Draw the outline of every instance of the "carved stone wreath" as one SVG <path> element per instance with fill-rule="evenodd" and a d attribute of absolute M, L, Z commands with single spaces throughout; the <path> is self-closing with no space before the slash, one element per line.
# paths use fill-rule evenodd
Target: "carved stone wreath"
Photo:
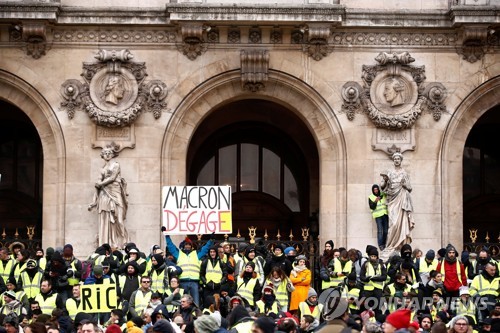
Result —
<path fill-rule="evenodd" d="M 446 88 L 440 83 L 431 83 L 424 87 L 425 75 L 425 66 L 414 66 L 408 65 L 416 60 L 408 52 L 398 53 L 388 53 L 382 52 L 374 59 L 380 64 L 372 66 L 363 65 L 363 71 L 362 78 L 364 82 L 364 87 L 355 82 L 348 82 L 343 86 L 341 95 L 343 100 L 342 110 L 349 120 L 353 120 L 356 113 L 366 113 L 376 127 L 394 130 L 411 128 L 424 110 L 430 111 L 436 121 L 440 119 L 442 112 L 446 109 L 444 102 L 446 95 Z"/>
<path fill-rule="evenodd" d="M 145 82 L 145 77 L 147 76 L 145 63 L 139 63 L 131 62 L 133 55 L 127 50 L 116 51 L 100 50 L 95 57 L 99 61 L 95 63 L 83 63 L 83 73 L 84 83 L 74 79 L 66 80 L 61 87 L 61 94 L 65 100 L 61 104 L 61 108 L 66 109 L 70 120 L 74 117 L 75 110 L 81 108 L 85 110 L 92 121 L 101 126 L 112 127 L 121 127 L 131 125 L 143 110 L 151 111 L 157 120 L 161 115 L 161 111 L 166 105 L 167 87 L 163 82 L 156 80 Z"/>

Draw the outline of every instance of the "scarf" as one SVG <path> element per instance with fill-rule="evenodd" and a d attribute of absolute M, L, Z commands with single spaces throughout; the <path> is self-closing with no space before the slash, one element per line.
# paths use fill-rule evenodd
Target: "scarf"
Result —
<path fill-rule="evenodd" d="M 304 265 L 296 265 L 293 269 L 291 273 L 292 273 L 294 277 L 297 277 L 298 273 L 303 271 L 308 268 Z"/>

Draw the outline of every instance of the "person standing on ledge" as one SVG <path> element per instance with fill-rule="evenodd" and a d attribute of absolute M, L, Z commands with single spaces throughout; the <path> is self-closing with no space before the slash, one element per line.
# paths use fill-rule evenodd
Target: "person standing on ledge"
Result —
<path fill-rule="evenodd" d="M 381 251 L 385 248 L 385 245 L 387 240 L 389 220 L 388 217 L 387 202 L 386 193 L 381 192 L 380 188 L 376 183 L 372 187 L 372 194 L 368 197 L 369 206 L 371 210 L 373 219 L 375 220 L 377 227 L 377 238 L 378 246 Z"/>

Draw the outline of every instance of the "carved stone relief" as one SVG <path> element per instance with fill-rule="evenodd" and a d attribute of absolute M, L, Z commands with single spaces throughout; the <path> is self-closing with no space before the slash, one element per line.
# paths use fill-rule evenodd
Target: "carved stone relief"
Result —
<path fill-rule="evenodd" d="M 38 59 L 47 53 L 46 52 L 49 48 L 47 44 L 47 36 L 46 27 L 45 23 L 41 22 L 24 22 L 20 24 L 14 25 L 9 29 L 9 40 L 15 42 L 24 42 L 23 48 L 28 56 L 32 56 L 34 59 Z"/>
<path fill-rule="evenodd" d="M 329 40 L 331 33 L 331 29 L 329 25 L 315 25 L 311 24 L 304 28 L 307 32 L 307 39 L 303 46 L 303 51 L 315 60 L 318 61 L 322 59 L 332 52 L 332 48 L 329 44 Z"/>
<path fill-rule="evenodd" d="M 104 148 L 111 141 L 116 142 L 119 146 L 117 151 L 119 152 L 125 148 L 135 148 L 136 144 L 135 129 L 135 125 L 131 124 L 130 126 L 122 127 L 106 127 L 102 126 L 94 125 L 92 129 L 92 140 L 91 144 L 92 148 Z"/>
<path fill-rule="evenodd" d="M 249 29 L 249 33 L 248 42 L 251 44 L 258 44 L 262 43 L 261 29 L 257 27 L 253 27 Z"/>
<path fill-rule="evenodd" d="M 413 66 L 409 64 L 416 60 L 407 52 L 397 53 L 388 53 L 382 52 L 374 59 L 380 64 L 376 65 L 363 65 L 363 71 L 362 78 L 365 86 L 361 87 L 357 82 L 347 82 L 342 89 L 342 95 L 343 101 L 342 112 L 346 113 L 349 120 L 353 120 L 355 113 L 366 113 L 372 121 L 376 127 L 392 130 L 410 129 L 424 110 L 430 111 L 436 121 L 440 119 L 442 112 L 446 109 L 444 103 L 446 96 L 446 88 L 440 83 L 431 83 L 424 87 L 425 75 L 425 66 Z"/>
<path fill-rule="evenodd" d="M 181 26 L 181 32 L 183 43 L 177 48 L 187 57 L 191 60 L 195 60 L 199 56 L 206 52 L 207 46 L 203 38 L 203 31 L 205 27 L 201 24 L 187 24 Z"/>
<path fill-rule="evenodd" d="M 153 113 L 156 120 L 160 117 L 162 109 L 166 107 L 167 86 L 159 80 L 145 81 L 146 73 L 145 63 L 131 62 L 133 55 L 127 50 L 100 50 L 95 57 L 99 61 L 92 63 L 83 63 L 83 73 L 84 83 L 74 79 L 66 80 L 61 87 L 61 94 L 65 100 L 61 102 L 61 107 L 66 110 L 70 119 L 74 117 L 75 110 L 83 107 L 93 122 L 100 126 L 111 127 L 121 127 L 131 125 L 143 110 L 147 110 Z"/>
<path fill-rule="evenodd" d="M 462 55 L 465 60 L 471 63 L 473 63 L 481 59 L 485 54 L 488 41 L 488 26 L 484 25 L 478 26 L 467 26 L 463 27 L 462 34 L 462 45 L 458 47 L 458 53 Z"/>
<path fill-rule="evenodd" d="M 267 50 L 242 50 L 240 55 L 241 63 L 241 80 L 243 89 L 249 90 L 252 92 L 257 92 L 265 87 L 265 83 L 268 79 L 269 58 L 269 54 Z"/>
<path fill-rule="evenodd" d="M 402 153 L 406 151 L 411 151 L 415 150 L 416 146 L 415 132 L 414 128 L 404 129 L 397 131 L 387 129 L 379 128 L 374 128 L 372 136 L 372 149 L 385 152 L 389 155 L 391 155 L 397 152 Z"/>

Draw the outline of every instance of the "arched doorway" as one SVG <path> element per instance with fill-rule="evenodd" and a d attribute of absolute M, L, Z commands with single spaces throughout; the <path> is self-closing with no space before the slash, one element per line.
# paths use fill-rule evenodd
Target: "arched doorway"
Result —
<path fill-rule="evenodd" d="M 500 148 L 498 144 L 498 132 L 500 128 L 500 105 L 497 105 L 482 115 L 473 126 L 467 138 L 463 155 L 463 190 L 464 212 L 464 243 L 470 242 L 470 235 L 469 230 L 477 230 L 477 242 L 485 242 L 486 235 L 495 244 L 498 240 L 500 229 L 498 222 L 500 218 Z"/>
<path fill-rule="evenodd" d="M 4 101 L 0 101 L 0 171 L 1 175 L 0 186 L 0 221 L 2 221 L 2 232 L 8 242 L 17 239 L 33 246 L 40 245 L 42 230 L 43 153 L 40 138 L 35 127 L 27 115 L 18 108 Z M 35 242 L 27 242 L 31 239 Z"/>
<path fill-rule="evenodd" d="M 311 227 L 309 215 L 318 210 L 319 161 L 315 142 L 306 126 L 293 112 L 278 104 L 270 101 L 254 99 L 247 99 L 229 103 L 214 110 L 203 121 L 196 130 L 190 143 L 187 159 L 187 172 L 189 185 L 231 185 L 233 190 L 233 229 L 246 237 L 250 226 L 257 227 L 261 237 L 265 230 L 270 237 L 275 237 L 279 231 L 282 236 L 289 236 L 291 231 L 297 238 L 301 227 Z"/>

